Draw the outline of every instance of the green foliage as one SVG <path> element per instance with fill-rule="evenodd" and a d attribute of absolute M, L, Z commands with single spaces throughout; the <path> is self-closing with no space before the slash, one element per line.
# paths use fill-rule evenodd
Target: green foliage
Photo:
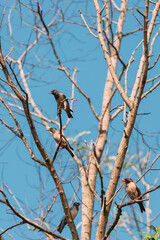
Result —
<path fill-rule="evenodd" d="M 135 164 L 127 162 L 126 161 L 123 167 L 123 169 L 124 169 L 129 166 L 135 166 Z"/>
<path fill-rule="evenodd" d="M 153 226 L 150 227 L 154 230 L 154 233 L 151 235 L 146 235 L 144 239 L 142 240 L 160 240 L 160 226 L 159 224 L 156 228 Z"/>

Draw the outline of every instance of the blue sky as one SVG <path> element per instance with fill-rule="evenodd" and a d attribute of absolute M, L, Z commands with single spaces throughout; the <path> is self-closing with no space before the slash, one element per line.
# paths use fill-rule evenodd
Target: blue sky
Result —
<path fill-rule="evenodd" d="M 30 213 L 32 209 L 35 217 L 38 210 L 40 201 L 43 200 L 43 209 L 51 202 L 56 193 L 54 184 L 46 170 L 32 161 L 27 151 L 20 140 L 15 138 L 12 133 L 0 124 L 1 139 L 1 166 L 0 170 L 1 176 L 1 185 L 7 184 L 17 198 L 24 209 L 27 216 L 32 217 Z M 77 76 L 77 82 L 80 87 L 90 98 L 97 113 L 101 114 L 102 96 L 108 69 L 98 39 L 93 38 L 85 28 L 71 24 L 65 24 L 61 23 L 60 27 L 55 26 L 51 30 L 53 34 L 53 39 L 58 53 L 64 65 L 73 68 L 77 67 L 78 71 Z M 33 48 L 25 60 L 24 70 L 26 74 L 32 73 L 28 75 L 28 82 L 33 97 L 39 109 L 46 109 L 44 115 L 49 117 L 55 120 L 57 114 L 56 103 L 53 96 L 47 93 L 54 89 L 64 92 L 67 97 L 71 97 L 72 85 L 62 71 L 58 70 L 56 60 L 49 44 L 46 44 L 46 40 L 42 37 L 39 42 L 39 46 Z M 18 58 L 25 48 L 24 44 L 34 42 L 35 36 L 31 29 L 34 20 L 28 10 L 21 8 L 23 18 L 29 26 L 22 23 L 19 17 L 19 5 L 11 1 L 7 1 L 7 7 L 5 16 L 1 31 L 2 48 L 5 56 L 10 50 L 11 46 L 7 22 L 10 7 L 13 6 L 11 17 L 13 32 L 13 39 L 15 43 L 15 58 Z M 141 116 L 137 116 L 136 126 L 141 132 L 146 134 L 145 139 L 151 147 L 151 162 L 159 151 L 159 135 L 155 133 L 160 132 L 159 126 L 160 116 L 158 106 L 160 99 L 159 89 L 157 89 L 141 102 L 139 113 L 150 113 L 147 115 Z M 84 131 L 90 132 L 79 138 L 81 146 L 85 146 L 84 139 L 89 143 L 96 140 L 98 129 L 98 122 L 91 111 L 86 99 L 75 88 L 75 101 L 73 107 L 73 118 L 64 132 L 66 136 L 73 137 Z M 65 150 L 61 150 L 54 164 L 57 171 L 64 184 L 65 191 L 70 203 L 72 197 L 79 184 L 79 180 L 75 176 L 77 169 L 76 165 Z M 108 137 L 108 142 L 104 154 L 104 163 L 109 157 L 116 156 L 118 147 L 123 131 L 122 112 L 118 117 L 111 122 Z M 86 18 L 89 24 L 94 23 L 95 10 L 92 1 L 84 1 L 76 3 L 69 7 L 71 1 L 63 2 L 62 10 L 67 9 L 68 19 L 83 23 L 77 10 L 81 9 L 84 15 L 88 12 Z M 128 62 L 131 54 L 142 38 L 142 31 L 122 40 L 122 46 L 120 54 L 125 62 Z M 42 142 L 50 156 L 53 155 L 56 145 L 52 137 L 41 124 L 36 123 L 36 128 Z M 144 157 L 149 149 L 143 142 L 140 135 L 134 129 L 128 151 L 128 155 L 137 154 L 137 137 L 141 154 Z M 53 230 L 63 215 L 60 206 L 58 196 L 53 207 L 53 213 L 49 214 L 48 219 L 51 229 Z M 135 54 L 135 62 L 133 63 L 128 75 L 129 92 L 130 91 L 136 76 L 137 69 L 142 48 L 141 46 Z M 6 214 L 6 208 L 0 204 L 1 213 L 0 220 L 0 226 L 4 229 L 10 226 L 14 221 L 13 215 Z M 37 157 L 40 157 L 38 152 L 35 146 L 26 122 L 22 116 L 17 115 L 25 134 Z M 131 14 L 128 13 L 124 28 L 124 33 L 139 27 L 139 25 Z M 10 231 L 19 240 L 26 238 L 33 235 L 32 231 L 28 234 L 26 226 L 20 227 L 21 232 L 15 229 Z M 152 218 L 159 210 L 159 204 L 154 200 L 158 198 L 159 190 L 150 195 L 152 214 Z M 46 24 L 52 19 L 55 13 L 54 11 L 47 14 L 50 5 L 47 1 L 47 4 L 42 4 Z M 103 165 L 105 191 L 106 190 L 110 174 L 108 170 L 109 165 Z M 112 102 L 111 110 L 117 105 L 122 104 L 121 98 L 117 92 Z M 151 172 L 145 177 L 150 184 L 158 175 L 157 172 Z M 159 44 L 159 38 L 157 38 L 153 52 L 153 58 L 155 59 L 160 49 Z M 157 65 L 149 74 L 148 79 L 159 74 L 159 62 Z M 10 120 L 9 115 L 2 108 L 1 116 L 6 122 Z M 125 236 L 130 240 L 128 234 L 121 230 L 117 239 L 121 239 Z M 93 231 L 93 239 L 94 239 L 97 220 L 99 215 L 94 218 Z M 63 232 L 63 236 L 71 237 L 67 226 Z M 81 188 L 76 196 L 76 201 L 81 200 Z M 131 170 L 128 168 L 123 171 L 123 176 L 128 175 Z M 123 197 L 124 191 L 123 189 L 116 200 L 117 202 Z M 62 114 L 63 125 L 66 122 L 67 118 L 64 112 Z M 95 212 L 101 208 L 96 200 L 95 205 Z M 34 230 L 34 238 L 39 240 L 39 233 Z M 134 4 L 140 7 L 141 11 L 142 0 Z M 77 225 L 80 221 L 80 213 L 75 221 Z M 99 181 L 97 178 L 97 191 L 100 192 L 99 185 Z M 133 179 L 137 181 L 138 177 L 134 172 Z M 4 239 L 11 239 L 7 234 Z M 118 73 L 120 70 L 121 65 L 118 65 Z M 156 26 L 154 33 L 158 30 L 158 26 Z M 145 90 L 149 89 L 152 85 L 150 84 Z M 71 177 L 73 183 L 68 183 Z M 139 183 L 143 192 L 144 187 Z M 114 240 L 114 233 L 110 238 Z M 0 77 L 3 78 L 3 74 L 0 72 Z M 30 61 L 34 66 L 28 65 Z M 14 65 L 16 73 L 18 68 Z M 139 207 L 134 205 L 136 211 Z M 40 59 L 40 66 L 37 65 Z M 128 207 L 125 211 L 130 211 Z"/>

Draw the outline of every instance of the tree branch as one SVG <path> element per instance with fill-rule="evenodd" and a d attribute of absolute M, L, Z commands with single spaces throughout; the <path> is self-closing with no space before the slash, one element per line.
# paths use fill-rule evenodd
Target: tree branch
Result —
<path fill-rule="evenodd" d="M 5 193 L 1 190 L 0 189 L 0 193 L 2 193 L 3 197 L 4 195 L 5 201 L 1 199 L 0 198 L 0 202 L 8 206 L 14 214 L 18 217 L 23 220 L 23 224 L 27 223 L 28 224 L 33 226 L 37 229 L 41 231 L 46 234 L 48 234 L 56 238 L 63 239 L 61 240 L 66 240 L 66 238 L 61 237 L 61 236 L 54 233 L 46 229 L 45 229 L 41 226 L 31 220 L 24 216 L 16 210 L 13 206 L 14 205 L 11 205 Z"/>
<path fill-rule="evenodd" d="M 65 214 L 67 216 L 68 224 L 70 228 L 73 238 L 78 240 L 79 238 L 73 221 L 71 215 L 68 204 L 67 199 L 65 194 L 60 180 L 56 172 L 54 166 L 53 168 L 52 162 L 49 158 L 46 152 L 41 143 L 38 135 L 33 121 L 30 113 L 27 99 L 25 98 L 15 86 L 7 69 L 4 59 L 2 55 L 1 46 L 0 47 L 0 62 L 3 71 L 7 80 L 11 86 L 12 89 L 16 95 L 21 101 L 23 106 L 25 115 L 33 137 L 35 143 L 46 164 L 47 167 L 56 185 L 56 187 L 60 195 L 61 201 L 62 202 Z"/>
<path fill-rule="evenodd" d="M 121 96 L 126 103 L 129 108 L 132 109 L 132 103 L 127 96 L 124 91 L 121 85 L 118 80 L 118 78 L 113 67 L 112 62 L 107 49 L 103 35 L 102 27 L 101 25 L 101 21 L 100 8 L 99 4 L 97 0 L 93 0 L 96 9 L 97 17 L 97 28 L 99 39 L 104 55 L 106 61 L 111 75 Z"/>
<path fill-rule="evenodd" d="M 149 190 L 142 194 L 137 198 L 136 199 L 123 204 L 118 205 L 118 204 L 115 203 L 117 207 L 118 210 L 117 211 L 116 216 L 114 221 L 108 230 L 103 239 L 104 240 L 106 240 L 115 227 L 118 223 L 119 220 L 122 213 L 122 208 L 123 208 L 130 205 L 144 201 L 148 201 L 150 199 L 139 199 L 141 198 L 145 195 L 158 189 L 159 187 L 160 189 L 160 185 L 159 185 L 154 188 Z"/>
<path fill-rule="evenodd" d="M 61 68 L 61 69 L 66 75 L 69 79 L 76 87 L 79 91 L 87 100 L 93 113 L 97 119 L 98 120 L 99 120 L 99 116 L 98 115 L 94 109 L 94 108 L 90 99 L 81 89 L 77 84 L 72 78 L 63 65 L 56 51 L 55 47 L 53 43 L 52 38 L 49 32 L 49 30 L 47 26 L 44 21 L 42 14 L 42 12 L 40 8 L 39 2 L 37 0 L 37 8 L 38 6 L 37 12 L 39 15 L 41 21 L 47 33 L 47 35 L 51 45 L 53 51 L 58 63 Z"/>

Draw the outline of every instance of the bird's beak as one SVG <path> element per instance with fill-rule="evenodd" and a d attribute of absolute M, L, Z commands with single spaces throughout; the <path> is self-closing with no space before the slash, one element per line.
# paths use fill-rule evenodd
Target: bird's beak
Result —
<path fill-rule="evenodd" d="M 48 93 L 51 94 L 52 94 L 52 90 L 51 92 Z"/>
<path fill-rule="evenodd" d="M 50 129 L 45 129 L 48 131 L 52 130 L 49 128 Z"/>
<path fill-rule="evenodd" d="M 125 182 L 125 179 L 122 179 L 123 182 Z"/>
<path fill-rule="evenodd" d="M 79 203 L 80 206 L 82 203 Z"/>

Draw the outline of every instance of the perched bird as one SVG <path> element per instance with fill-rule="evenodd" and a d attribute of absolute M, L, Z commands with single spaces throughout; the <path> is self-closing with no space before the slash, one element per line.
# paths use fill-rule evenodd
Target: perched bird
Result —
<path fill-rule="evenodd" d="M 79 209 L 79 205 L 83 204 L 81 203 L 77 202 L 76 201 L 70 209 L 71 215 L 73 220 L 74 220 L 78 213 Z M 65 216 L 64 216 L 58 226 L 57 232 L 58 231 L 60 234 L 62 232 L 66 224 L 67 224 L 67 220 Z"/>
<path fill-rule="evenodd" d="M 62 109 L 65 110 L 68 116 L 68 118 L 73 118 L 72 113 L 73 112 L 70 108 L 69 103 L 66 97 L 63 93 L 61 93 L 56 90 L 52 90 L 49 94 L 53 94 L 57 102 L 57 107 L 58 111 Z"/>
<path fill-rule="evenodd" d="M 48 128 L 50 129 L 46 129 L 53 135 L 53 137 L 58 145 L 61 139 L 61 145 L 60 143 L 60 145 L 61 147 L 66 149 L 70 154 L 73 158 L 74 156 L 74 155 L 72 151 L 73 151 L 73 149 L 68 142 L 65 136 L 63 135 L 62 134 L 62 139 L 61 136 L 61 135 L 59 131 L 55 128 Z"/>
<path fill-rule="evenodd" d="M 125 178 L 127 179 L 122 179 L 123 182 L 124 180 L 126 187 L 126 191 L 128 195 L 130 198 L 130 199 L 134 200 L 140 196 L 141 195 L 141 191 L 140 190 L 136 184 L 136 182 L 135 184 L 131 178 Z M 142 213 L 143 213 L 144 210 L 145 212 L 144 204 L 143 206 L 143 202 L 138 202 L 138 204 Z M 139 200 L 142 199 L 141 197 Z"/>

